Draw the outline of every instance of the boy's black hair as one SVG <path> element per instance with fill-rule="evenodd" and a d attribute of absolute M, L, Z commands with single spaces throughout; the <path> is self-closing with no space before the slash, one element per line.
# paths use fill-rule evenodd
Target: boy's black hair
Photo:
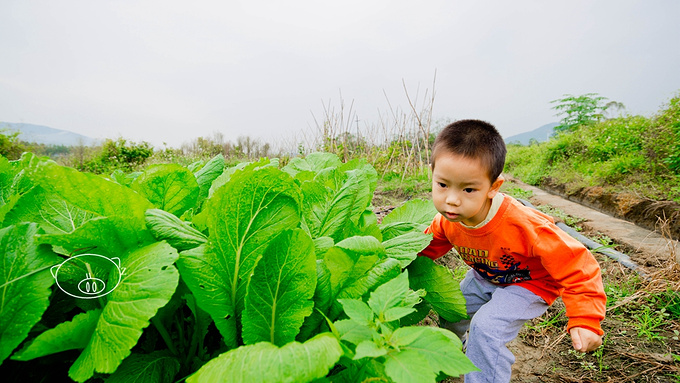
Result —
<path fill-rule="evenodd" d="M 480 159 L 487 170 L 492 184 L 498 178 L 503 170 L 506 156 L 506 147 L 503 139 L 494 126 L 487 122 L 479 120 L 469 119 L 457 121 L 448 125 L 438 135 L 433 146 L 431 166 L 433 170 L 437 156 L 446 153 L 456 154 L 468 158 Z"/>

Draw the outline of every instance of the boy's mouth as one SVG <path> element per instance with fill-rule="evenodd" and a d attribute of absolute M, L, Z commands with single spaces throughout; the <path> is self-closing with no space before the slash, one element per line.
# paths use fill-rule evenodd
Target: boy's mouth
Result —
<path fill-rule="evenodd" d="M 450 220 L 453 220 L 458 218 L 459 216 L 459 214 L 447 212 L 445 212 L 445 217 Z"/>

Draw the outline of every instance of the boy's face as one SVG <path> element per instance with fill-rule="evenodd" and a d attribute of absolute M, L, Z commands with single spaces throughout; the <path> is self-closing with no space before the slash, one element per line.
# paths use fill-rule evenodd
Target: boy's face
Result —
<path fill-rule="evenodd" d="M 432 194 L 435 207 L 449 222 L 460 222 L 469 226 L 474 226 L 485 220 L 491 205 L 491 200 L 497 193 L 504 180 L 500 177 L 492 184 L 489 179 L 487 170 L 480 160 L 468 158 L 450 153 L 443 153 L 437 156 L 435 166 L 433 170 L 433 177 Z"/>

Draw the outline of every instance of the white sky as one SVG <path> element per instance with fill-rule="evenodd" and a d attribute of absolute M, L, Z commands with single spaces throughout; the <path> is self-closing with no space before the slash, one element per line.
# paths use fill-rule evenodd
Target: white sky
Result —
<path fill-rule="evenodd" d="M 480 118 L 493 123 L 506 138 L 558 120 L 550 102 L 566 94 L 596 93 L 625 104 L 629 113 L 651 115 L 680 91 L 680 0 L 539 1 L 422 1 L 352 0 L 224 1 L 62 0 L 57 1 L 1 0 L 0 11 L 0 121 L 31 123 L 71 131 L 96 138 L 123 136 L 128 139 L 175 146 L 199 136 L 208 136 L 219 130 L 229 141 L 246 134 L 275 144 L 308 130 L 323 116 L 323 103 L 339 108 L 341 95 L 347 107 L 352 101 L 361 125 L 378 123 L 378 112 L 389 113 L 385 93 L 393 107 L 409 109 L 401 81 L 405 81 L 412 98 L 432 90 L 436 70 L 434 119 Z"/>

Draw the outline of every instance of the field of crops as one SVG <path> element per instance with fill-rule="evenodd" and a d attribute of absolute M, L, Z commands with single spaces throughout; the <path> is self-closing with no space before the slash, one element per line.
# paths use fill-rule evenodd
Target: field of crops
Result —
<path fill-rule="evenodd" d="M 117 171 L 106 177 L 77 171 L 27 153 L 14 162 L 0 156 L 0 293 L 0 373 L 3 381 L 152 382 L 220 382 L 355 382 L 370 378 L 406 382 L 434 382 L 438 376 L 457 376 L 474 368 L 461 351 L 461 343 L 454 334 L 436 327 L 416 326 L 432 309 L 451 322 L 464 315 L 464 301 L 451 271 L 417 254 L 431 239 L 422 231 L 435 212 L 430 203 L 416 200 L 395 210 L 379 222 L 370 205 L 378 179 L 373 167 L 360 159 L 343 163 L 334 154 L 314 153 L 280 167 L 277 161 L 266 159 L 226 167 L 222 155 L 184 167 L 176 164 L 151 165 L 141 172 Z"/>

